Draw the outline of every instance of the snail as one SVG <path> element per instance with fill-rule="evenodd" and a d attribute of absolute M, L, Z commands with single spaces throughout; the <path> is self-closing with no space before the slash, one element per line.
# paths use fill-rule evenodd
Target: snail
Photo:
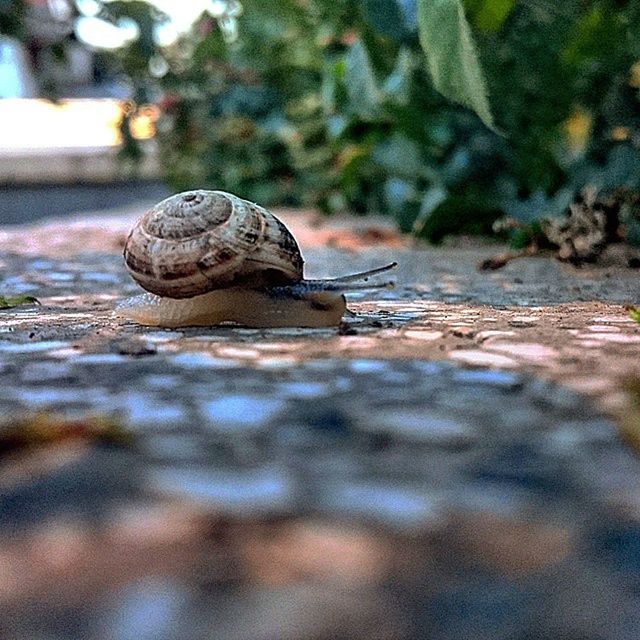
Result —
<path fill-rule="evenodd" d="M 207 326 L 230 322 L 250 327 L 317 327 L 338 326 L 346 310 L 345 291 L 393 285 L 387 282 L 371 286 L 367 278 L 395 267 L 395 263 L 376 269 L 333 279 L 317 280 L 303 278 L 303 260 L 297 242 L 282 222 L 266 209 L 223 191 L 195 190 L 177 194 L 162 201 L 142 216 L 130 232 L 124 248 L 124 260 L 131 276 L 148 293 L 125 300 L 118 305 L 117 314 L 142 325 L 165 327 Z"/>

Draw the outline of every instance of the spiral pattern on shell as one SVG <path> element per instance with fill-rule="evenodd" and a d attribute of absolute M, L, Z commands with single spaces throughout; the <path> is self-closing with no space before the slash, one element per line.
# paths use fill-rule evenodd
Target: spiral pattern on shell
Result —
<path fill-rule="evenodd" d="M 303 276 L 303 262 L 297 242 L 281 221 L 264 208 L 223 191 L 194 190 L 178 194 L 165 199 L 143 215 L 129 234 L 124 251 L 125 263 L 132 276 L 144 289 L 160 296 L 172 298 L 188 298 L 217 289 L 239 286 L 251 288 L 300 282 Z"/>

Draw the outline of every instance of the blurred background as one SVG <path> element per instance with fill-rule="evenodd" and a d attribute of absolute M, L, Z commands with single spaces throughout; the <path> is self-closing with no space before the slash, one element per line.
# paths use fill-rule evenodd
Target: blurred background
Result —
<path fill-rule="evenodd" d="M 391 216 L 399 228 L 436 242 L 453 233 L 497 235 L 518 247 L 554 239 L 542 222 L 565 218 L 581 206 L 581 224 L 594 233 L 593 246 L 609 241 L 640 243 L 640 98 L 640 2 L 621 0 L 470 0 L 443 3 L 460 10 L 429 23 L 430 4 L 414 0 L 150 0 L 0 0 L 0 223 L 18 223 L 42 216 L 115 206 L 195 187 L 224 189 L 267 206 L 314 207 L 326 212 L 381 213 Z"/>
<path fill-rule="evenodd" d="M 139 291 L 122 266 L 121 251 L 131 218 L 105 215 L 27 230 L 0 228 L 3 288 L 0 413 L 0 637 L 15 640 L 425 640 L 637 640 L 640 636 L 640 500 L 637 461 L 601 407 L 619 420 L 620 433 L 636 451 L 640 449 L 639 329 L 621 305 L 639 302 L 638 272 L 611 270 L 584 279 L 546 259 L 489 278 L 474 268 L 493 248 L 416 251 L 401 239 L 349 221 L 333 236 L 318 229 L 315 216 L 293 214 L 298 239 L 327 277 L 397 260 L 403 279 L 394 291 L 380 290 L 352 325 L 318 334 L 196 327 L 170 334 L 113 321 L 112 305 L 125 294 Z M 327 214 L 384 215 L 397 229 L 436 244 L 461 234 L 509 241 L 514 253 L 552 245 L 560 258 L 577 263 L 595 260 L 606 245 L 640 245 L 640 1 L 630 0 L 0 0 L 0 226 L 89 212 L 136 210 L 177 190 L 219 188 L 268 206 L 314 210 Z M 585 396 L 546 381 L 544 376 L 575 386 Z M 640 267 L 638 250 L 626 265 Z"/>

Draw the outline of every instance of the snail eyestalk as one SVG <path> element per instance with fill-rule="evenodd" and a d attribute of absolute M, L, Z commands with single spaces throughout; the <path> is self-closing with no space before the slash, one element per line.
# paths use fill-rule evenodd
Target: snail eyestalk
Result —
<path fill-rule="evenodd" d="M 379 282 L 370 283 L 369 278 L 396 268 L 399 263 L 393 262 L 384 266 L 365 271 L 334 278 L 324 279 L 312 279 L 303 281 L 311 288 L 315 286 L 327 291 L 339 291 L 346 292 L 350 291 L 374 289 L 385 288 L 389 289 L 395 287 L 395 282 L 391 280 Z"/>
<path fill-rule="evenodd" d="M 386 265 L 365 271 L 329 279 L 323 280 L 326 282 L 344 283 L 356 281 L 367 281 L 372 276 L 389 271 L 397 267 L 398 263 L 395 261 Z"/>

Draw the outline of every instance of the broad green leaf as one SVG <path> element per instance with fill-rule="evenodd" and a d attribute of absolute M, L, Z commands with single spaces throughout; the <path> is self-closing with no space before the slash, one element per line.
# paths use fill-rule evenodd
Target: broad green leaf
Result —
<path fill-rule="evenodd" d="M 412 61 L 411 52 L 405 47 L 401 47 L 398 53 L 395 68 L 385 81 L 383 87 L 384 91 L 397 105 L 406 106 L 410 101 Z"/>
<path fill-rule="evenodd" d="M 639 220 L 631 215 L 627 215 L 624 220 L 625 224 L 625 238 L 626 242 L 632 246 L 636 247 L 640 247 L 640 220 Z"/>
<path fill-rule="evenodd" d="M 348 124 L 348 120 L 344 117 L 339 115 L 335 115 L 328 118 L 327 123 L 327 132 L 330 138 L 336 139 L 342 135 L 347 128 Z"/>
<path fill-rule="evenodd" d="M 446 97 L 474 110 L 486 126 L 495 130 L 487 94 L 486 84 L 470 29 L 460 0 L 418 0 L 418 22 L 420 43 L 426 55 L 428 68 L 436 89 Z"/>
<path fill-rule="evenodd" d="M 476 29 L 486 32 L 497 32 L 502 26 L 515 6 L 515 0 L 466 0 L 464 4 L 469 20 Z"/>
<path fill-rule="evenodd" d="M 387 140 L 379 142 L 374 149 L 372 156 L 373 161 L 383 168 L 393 176 L 399 176 L 405 178 L 414 179 L 423 175 L 425 168 L 425 164 L 422 158 L 420 147 L 414 142 L 400 133 L 395 133 Z"/>
<path fill-rule="evenodd" d="M 442 185 L 434 185 L 427 190 L 424 195 L 421 204 L 419 213 L 413 225 L 413 229 L 414 233 L 419 234 L 423 231 L 424 227 L 432 213 L 436 210 L 438 206 L 444 202 L 448 196 L 447 190 Z"/>
<path fill-rule="evenodd" d="M 420 193 L 413 182 L 398 178 L 388 178 L 383 185 L 383 190 L 385 211 L 393 215 L 400 231 L 411 233 L 412 225 L 417 215 L 420 204 Z"/>
<path fill-rule="evenodd" d="M 357 40 L 350 48 L 345 58 L 344 77 L 344 82 L 352 111 L 365 120 L 375 118 L 379 111 L 382 96 L 376 81 L 368 54 L 362 42 Z"/>
<path fill-rule="evenodd" d="M 640 154 L 632 145 L 621 143 L 614 146 L 609 153 L 605 163 L 596 165 L 591 163 L 580 166 L 573 172 L 573 184 L 579 189 L 587 183 L 598 190 L 605 189 L 615 189 L 621 187 L 626 187 L 636 191 L 640 186 Z"/>
<path fill-rule="evenodd" d="M 624 186 L 634 189 L 638 189 L 638 181 L 640 174 L 640 153 L 632 146 L 628 144 L 618 144 L 612 148 L 608 156 L 607 161 L 603 169 L 603 186 L 612 188 L 616 188 Z"/>
<path fill-rule="evenodd" d="M 570 65 L 577 65 L 582 63 L 586 60 L 597 59 L 599 41 L 606 38 L 607 21 L 604 13 L 602 7 L 595 7 L 579 19 L 572 31 L 568 36 L 567 44 L 562 52 L 560 58 L 563 63 Z"/>
<path fill-rule="evenodd" d="M 472 159 L 466 144 L 461 146 L 451 153 L 450 156 L 440 169 L 442 179 L 446 184 L 450 185 L 458 183 L 466 178 L 472 164 Z"/>
<path fill-rule="evenodd" d="M 326 66 L 323 71 L 321 87 L 320 88 L 320 97 L 324 115 L 330 115 L 334 113 L 336 105 L 336 78 L 332 69 Z"/>
<path fill-rule="evenodd" d="M 385 203 L 389 210 L 394 216 L 398 216 L 402 211 L 406 204 L 416 198 L 416 192 L 414 184 L 405 180 L 398 178 L 390 178 L 385 181 L 383 189 Z"/>
<path fill-rule="evenodd" d="M 363 10 L 365 18 L 371 27 L 380 34 L 398 41 L 402 40 L 407 34 L 402 11 L 397 0 L 362 0 Z"/>
<path fill-rule="evenodd" d="M 572 189 L 565 188 L 560 190 L 552 197 L 547 196 L 543 191 L 536 191 L 527 199 L 519 199 L 507 200 L 502 203 L 502 207 L 507 215 L 523 224 L 530 224 L 543 219 L 556 218 L 562 215 L 568 208 L 574 197 L 574 193 Z"/>
<path fill-rule="evenodd" d="M 23 295 L 19 295 L 17 296 L 0 296 L 0 309 L 12 308 L 23 305 L 40 304 L 39 302 L 35 297 Z"/>

